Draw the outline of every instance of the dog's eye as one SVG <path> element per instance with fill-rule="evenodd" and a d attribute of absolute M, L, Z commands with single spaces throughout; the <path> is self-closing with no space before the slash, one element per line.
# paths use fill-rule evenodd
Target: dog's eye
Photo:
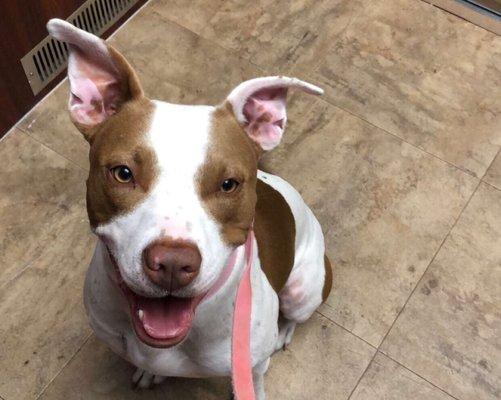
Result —
<path fill-rule="evenodd" d="M 239 185 L 239 182 L 234 179 L 230 178 L 223 181 L 220 186 L 221 191 L 225 193 L 231 193 L 235 191 Z"/>
<path fill-rule="evenodd" d="M 121 183 L 128 183 L 132 181 L 133 177 L 133 175 L 131 171 L 128 167 L 124 165 L 120 165 L 111 169 L 111 172 L 115 180 L 116 180 Z"/>

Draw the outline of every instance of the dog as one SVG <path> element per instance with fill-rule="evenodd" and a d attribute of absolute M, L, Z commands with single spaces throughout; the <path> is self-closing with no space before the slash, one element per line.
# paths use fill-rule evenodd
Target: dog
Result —
<path fill-rule="evenodd" d="M 87 208 L 91 229 L 99 239 L 85 279 L 84 302 L 94 333 L 115 352 L 138 367 L 132 382 L 143 389 L 160 382 L 166 377 L 197 377 L 230 376 L 232 321 L 236 293 L 246 262 L 244 244 L 249 237 L 256 250 L 249 261 L 252 295 L 250 323 L 250 355 L 256 399 L 265 399 L 263 378 L 273 353 L 290 343 L 296 324 L 307 320 L 328 296 L 332 285 L 332 270 L 325 253 L 323 234 L 319 223 L 298 192 L 283 179 L 258 169 L 259 157 L 279 144 L 286 126 L 286 98 L 288 89 L 299 89 L 318 96 L 323 90 L 298 79 L 278 76 L 251 79 L 238 85 L 220 105 L 214 107 L 171 104 L 147 99 L 132 67 L 119 52 L 99 38 L 64 21 L 53 18 L 47 25 L 50 35 L 68 45 L 69 111 L 71 120 L 90 144 L 90 168 L 87 183 Z M 227 270 L 231 258 L 233 267 Z"/>

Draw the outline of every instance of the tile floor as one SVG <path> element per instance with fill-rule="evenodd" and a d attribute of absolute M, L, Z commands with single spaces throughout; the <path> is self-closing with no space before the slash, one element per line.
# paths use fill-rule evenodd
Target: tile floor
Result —
<path fill-rule="evenodd" d="M 333 0 L 257 1 L 251 6 L 243 0 L 152 0 L 109 40 L 134 64 L 149 96 L 173 102 L 216 103 L 235 85 L 246 78 L 273 73 L 293 74 L 323 86 L 327 94 L 319 100 L 296 94 L 290 99 L 288 132 L 281 147 L 267 156 L 264 163 L 296 186 L 319 217 L 326 234 L 328 253 L 335 265 L 334 289 L 329 299 L 309 322 L 300 327 L 289 350 L 274 356 L 266 382 L 269 399 L 326 399 L 492 400 L 501 398 L 501 83 L 501 38 L 419 0 Z M 87 226 L 84 197 L 87 164 L 87 145 L 70 123 L 65 110 L 67 86 L 65 82 L 22 120 L 0 144 L 0 157 L 4 162 L 0 175 L 0 315 L 0 398 L 4 400 L 47 399 L 226 399 L 230 389 L 228 379 L 196 380 L 172 379 L 152 391 L 137 392 L 130 390 L 131 367 L 95 340 L 87 324 L 81 300 L 82 283 L 94 241 Z"/>

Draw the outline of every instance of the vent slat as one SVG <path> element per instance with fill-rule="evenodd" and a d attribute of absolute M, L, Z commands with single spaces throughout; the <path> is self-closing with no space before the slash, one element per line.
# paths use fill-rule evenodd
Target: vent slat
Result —
<path fill-rule="evenodd" d="M 43 59 L 43 56 L 41 51 L 40 50 L 37 54 L 38 62 L 42 73 L 41 74 L 41 79 L 45 81 L 48 76 L 48 73 L 46 69 L 45 63 Z"/>
<path fill-rule="evenodd" d="M 93 33 L 92 32 L 92 26 L 90 25 L 86 15 L 85 10 L 82 11 L 81 17 L 84 28 L 85 31 Z"/>
<path fill-rule="evenodd" d="M 105 0 L 102 2 L 105 9 L 105 14 L 107 19 L 107 23 L 110 19 L 110 14 L 111 16 L 110 8 L 110 4 L 109 4 L 111 0 Z"/>
<path fill-rule="evenodd" d="M 91 4 L 88 9 L 89 14 L 90 14 L 96 31 L 98 31 L 100 29 L 100 25 L 95 13 L 94 9 L 95 5 L 93 4 Z"/>
<path fill-rule="evenodd" d="M 50 45 L 50 49 L 51 48 L 54 55 L 57 66 L 58 67 L 62 65 L 63 61 L 59 53 L 56 43 L 54 39 L 53 39 L 49 41 Z"/>
<path fill-rule="evenodd" d="M 50 66 L 51 70 L 53 70 L 57 69 L 56 62 L 56 60 L 52 52 L 51 46 L 48 45 L 46 48 L 47 53 L 50 61 Z"/>
<path fill-rule="evenodd" d="M 40 67 L 36 56 L 37 56 L 36 54 L 32 56 L 32 58 L 33 62 L 37 71 L 37 73 L 40 79 L 43 81 L 43 78 L 42 71 Z"/>
<path fill-rule="evenodd" d="M 107 24 L 106 14 L 103 7 L 102 0 L 98 0 L 96 3 L 97 9 L 98 9 L 101 16 L 102 21 L 103 25 L 103 26 Z"/>
<path fill-rule="evenodd" d="M 88 24 L 89 28 L 89 32 L 93 33 L 96 31 L 95 26 L 95 24 L 92 19 L 89 10 L 89 8 L 88 7 L 85 11 L 84 15 Z"/>
<path fill-rule="evenodd" d="M 51 65 L 51 63 L 48 56 L 47 57 L 47 52 L 45 47 L 43 47 L 42 50 L 43 58 L 45 62 L 45 68 L 47 71 L 47 77 L 51 74 L 53 73 Z"/>

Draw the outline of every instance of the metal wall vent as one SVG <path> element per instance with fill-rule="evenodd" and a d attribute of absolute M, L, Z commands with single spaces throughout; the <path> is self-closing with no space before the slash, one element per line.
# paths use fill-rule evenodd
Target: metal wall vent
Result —
<path fill-rule="evenodd" d="M 21 59 L 21 62 L 33 93 L 36 95 L 56 77 L 67 65 L 68 48 L 66 44 L 48 36 L 37 45 Z M 67 21 L 84 30 L 100 36 L 111 26 L 123 16 L 138 0 L 88 0 L 69 17 Z"/>

